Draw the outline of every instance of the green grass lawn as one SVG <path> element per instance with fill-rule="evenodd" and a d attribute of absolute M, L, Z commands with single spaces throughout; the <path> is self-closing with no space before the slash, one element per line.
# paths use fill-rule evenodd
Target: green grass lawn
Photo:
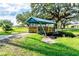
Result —
<path fill-rule="evenodd" d="M 28 55 L 33 56 L 38 56 L 38 55 L 42 56 L 43 55 L 37 52 L 33 51 L 32 51 L 28 49 L 21 48 L 13 45 L 7 44 L 4 46 L 0 46 L 0 56 L 30 56 Z"/>
<path fill-rule="evenodd" d="M 15 34 L 24 32 L 28 32 L 28 29 L 25 27 L 13 27 L 13 30 L 11 31 L 6 32 L 2 30 L 1 26 L 0 28 L 0 35 L 4 35 Z"/>
<path fill-rule="evenodd" d="M 24 27 L 13 27 L 13 31 L 11 31 L 17 33 L 28 32 L 28 28 Z"/>
<path fill-rule="evenodd" d="M 21 55 L 22 56 L 26 56 L 24 55 L 29 56 L 79 56 L 79 38 L 78 40 L 79 37 L 69 38 L 71 37 L 60 37 L 56 39 L 55 38 L 56 43 L 50 44 L 45 43 L 41 41 L 43 37 L 44 36 L 42 36 L 38 34 L 31 34 L 27 36 L 27 37 L 19 39 L 15 39 L 11 40 L 9 44 L 7 44 L 4 46 L 0 46 L 0 55 L 10 56 L 8 55 L 16 56 Z"/>
<path fill-rule="evenodd" d="M 56 56 L 61 55 L 79 55 L 79 50 L 78 52 L 79 46 L 78 47 L 79 43 L 79 42 L 78 38 L 72 38 L 74 39 L 70 38 L 58 38 L 56 41 L 58 42 L 51 45 L 41 42 L 41 38 L 40 36 L 40 40 L 32 35 L 32 36 L 29 37 L 24 39 L 24 40 L 21 41 L 21 45 L 25 47 L 26 48 L 30 49 L 31 50 L 40 52 L 42 54 L 51 56 L 49 55 L 58 55 Z M 60 41 L 60 39 L 61 39 L 61 40 Z M 63 39 L 63 40 L 62 41 L 62 39 Z M 72 40 L 71 41 L 71 39 L 72 39 Z M 29 47 L 29 45 L 30 45 L 30 46 Z"/>
<path fill-rule="evenodd" d="M 69 32 L 70 32 L 77 35 L 78 33 L 79 35 L 79 29 L 67 29 L 69 30 L 64 30 L 62 31 Z"/>
<path fill-rule="evenodd" d="M 23 48 L 23 46 L 17 44 L 20 44 L 19 41 L 24 38 L 20 38 L 22 39 L 15 39 L 11 40 L 9 44 L 6 44 L 2 46 L 0 46 L 0 56 L 40 56 L 38 55 L 42 56 L 44 54 L 40 54 L 42 53 L 35 51 L 31 51 L 33 50 Z M 40 39 L 41 36 L 38 35 L 35 37 Z M 35 36 L 34 34 L 33 36 Z M 28 36 L 29 38 L 29 35 Z"/>
<path fill-rule="evenodd" d="M 9 55 L 14 56 L 20 56 L 18 55 L 23 56 L 79 56 L 79 37 L 78 36 L 73 38 L 69 37 L 60 37 L 56 39 L 53 39 L 57 42 L 56 43 L 50 44 L 45 43 L 41 41 L 43 37 L 44 36 L 42 36 L 38 34 L 29 34 L 31 35 L 27 35 L 26 37 L 18 39 L 14 39 L 9 42 L 11 43 L 4 45 L 6 46 L 0 46 L 0 55 L 3 56 L 11 56 Z M 18 33 L 25 32 L 29 30 L 26 28 L 14 28 L 13 32 Z M 78 35 L 79 31 L 79 30 L 66 30 L 67 32 L 71 32 L 75 34 L 77 33 Z"/>

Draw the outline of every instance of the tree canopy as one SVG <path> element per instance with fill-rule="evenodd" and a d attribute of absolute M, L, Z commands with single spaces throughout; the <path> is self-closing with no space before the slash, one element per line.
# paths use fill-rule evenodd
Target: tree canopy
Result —
<path fill-rule="evenodd" d="M 22 14 L 18 14 L 16 18 L 17 18 L 18 22 L 20 21 L 20 22 L 24 23 L 24 21 L 28 18 L 32 16 L 35 17 L 46 19 L 52 20 L 53 19 L 56 21 L 55 28 L 57 28 L 57 23 L 60 22 L 62 23 L 60 24 L 62 24 L 66 23 L 67 19 L 68 19 L 72 18 L 77 17 L 77 16 L 79 12 L 79 8 L 78 10 L 79 4 L 75 3 L 32 3 L 31 6 L 32 11 L 31 12 L 27 12 Z"/>
<path fill-rule="evenodd" d="M 25 23 L 25 20 L 29 18 L 31 16 L 31 12 L 23 12 L 22 14 L 18 14 L 16 17 L 18 23 Z"/>
<path fill-rule="evenodd" d="M 57 29 L 57 24 L 60 20 L 61 22 L 63 18 L 64 20 L 67 19 L 75 17 L 78 13 L 78 9 L 74 9 L 74 8 L 78 7 L 73 4 L 69 3 L 63 3 L 65 4 L 61 3 L 62 4 L 58 3 L 43 3 L 45 4 L 39 3 L 33 3 L 31 4 L 32 10 L 32 14 L 36 17 L 44 18 L 52 20 L 53 19 L 55 19 L 56 23 L 55 26 Z"/>

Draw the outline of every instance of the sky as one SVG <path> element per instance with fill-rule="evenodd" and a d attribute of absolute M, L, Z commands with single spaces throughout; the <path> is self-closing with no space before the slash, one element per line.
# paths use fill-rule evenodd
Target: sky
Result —
<path fill-rule="evenodd" d="M 79 0 L 0 0 L 0 2 L 5 3 L 48 3 L 46 2 L 51 3 L 79 3 Z"/>
<path fill-rule="evenodd" d="M 17 25 L 16 20 L 16 15 L 22 13 L 23 12 L 30 11 L 31 10 L 30 3 L 0 3 L 0 19 L 7 19 L 11 21 L 14 25 Z"/>
<path fill-rule="evenodd" d="M 0 0 L 0 19 L 7 19 L 14 23 L 14 25 L 17 25 L 16 20 L 16 15 L 23 12 L 31 10 L 30 5 L 31 2 L 36 3 L 47 3 L 45 2 L 51 3 L 53 1 L 53 3 L 55 3 L 62 2 L 63 4 L 64 0 L 60 1 L 62 0 L 58 1 L 59 0 Z M 68 0 L 70 3 L 72 0 Z M 66 2 L 65 3 L 68 1 L 66 0 L 65 0 Z M 76 0 L 75 1 L 73 0 L 74 1 L 72 3 L 76 1 Z"/>

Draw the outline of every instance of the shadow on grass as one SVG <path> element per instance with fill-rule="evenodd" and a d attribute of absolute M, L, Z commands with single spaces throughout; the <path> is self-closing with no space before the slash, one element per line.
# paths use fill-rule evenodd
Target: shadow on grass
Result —
<path fill-rule="evenodd" d="M 36 48 L 34 48 L 30 46 L 24 46 L 12 43 L 9 43 L 9 44 L 23 48 L 27 49 L 38 52 L 45 55 L 50 56 L 79 56 L 79 51 L 74 49 L 61 44 L 53 44 L 53 46 L 51 48 L 47 47 L 43 47 L 42 49 Z M 55 48 L 55 46 L 56 46 L 56 47 Z"/>
<path fill-rule="evenodd" d="M 11 45 L 12 45 L 26 49 L 27 49 L 38 52 L 47 56 L 79 56 L 79 51 L 70 47 L 67 46 L 59 43 L 55 43 L 51 45 L 41 42 L 37 39 L 35 38 L 36 39 L 33 38 L 31 39 L 29 39 L 31 40 L 27 39 L 28 41 L 26 43 L 22 43 L 19 45 L 20 44 L 11 43 L 7 43 Z M 35 43 L 27 43 L 31 41 Z"/>

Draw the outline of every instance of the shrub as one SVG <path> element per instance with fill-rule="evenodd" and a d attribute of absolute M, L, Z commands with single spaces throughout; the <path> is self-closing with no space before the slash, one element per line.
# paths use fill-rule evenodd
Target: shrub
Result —
<path fill-rule="evenodd" d="M 48 33 L 46 34 L 49 36 L 61 37 L 65 36 L 66 37 L 75 37 L 75 35 L 73 33 L 69 32 L 57 31 L 56 32 Z"/>
<path fill-rule="evenodd" d="M 13 28 L 9 25 L 3 25 L 2 27 L 4 31 L 11 31 L 12 29 Z"/>
<path fill-rule="evenodd" d="M 2 29 L 5 31 L 11 31 L 12 29 L 12 25 L 14 25 L 10 22 L 12 21 L 4 20 L 2 22 Z"/>

